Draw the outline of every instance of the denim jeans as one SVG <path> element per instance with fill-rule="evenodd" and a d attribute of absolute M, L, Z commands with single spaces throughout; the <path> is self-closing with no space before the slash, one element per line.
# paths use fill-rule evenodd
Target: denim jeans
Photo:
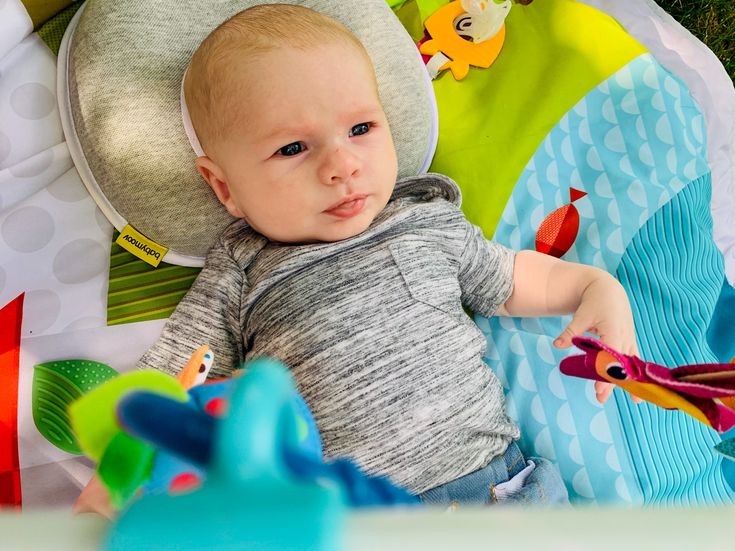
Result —
<path fill-rule="evenodd" d="M 456 506 L 460 504 L 488 505 L 501 504 L 532 506 L 544 506 L 565 505 L 569 503 L 567 491 L 557 467 L 546 459 L 534 457 L 527 463 L 516 442 L 511 442 L 503 454 L 494 458 L 486 467 L 429 490 L 419 495 L 422 502 L 428 505 Z"/>

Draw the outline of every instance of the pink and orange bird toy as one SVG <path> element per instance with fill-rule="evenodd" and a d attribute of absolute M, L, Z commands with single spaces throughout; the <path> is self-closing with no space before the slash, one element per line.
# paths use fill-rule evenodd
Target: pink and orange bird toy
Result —
<path fill-rule="evenodd" d="M 584 354 L 567 357 L 561 361 L 560 370 L 566 375 L 612 383 L 633 395 L 665 409 L 678 409 L 722 433 L 735 426 L 735 411 L 731 408 L 735 397 L 735 367 L 732 363 L 724 364 L 702 364 L 681 366 L 672 369 L 645 361 L 635 356 L 624 355 L 595 339 L 584 337 L 574 337 L 572 341 Z"/>

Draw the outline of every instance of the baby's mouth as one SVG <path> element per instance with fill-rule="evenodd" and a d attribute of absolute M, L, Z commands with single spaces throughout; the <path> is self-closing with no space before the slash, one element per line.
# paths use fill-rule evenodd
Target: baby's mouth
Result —
<path fill-rule="evenodd" d="M 327 214 L 341 218 L 350 218 L 360 213 L 364 208 L 367 195 L 363 194 L 350 194 L 328 208 L 324 212 Z"/>

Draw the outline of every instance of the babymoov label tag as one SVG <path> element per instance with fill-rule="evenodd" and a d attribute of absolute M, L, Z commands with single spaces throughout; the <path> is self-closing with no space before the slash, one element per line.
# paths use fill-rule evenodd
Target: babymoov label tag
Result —
<path fill-rule="evenodd" d="M 134 255 L 152 266 L 157 267 L 168 250 L 168 248 L 160 245 L 143 235 L 128 224 L 124 227 L 116 241 L 116 243 Z"/>

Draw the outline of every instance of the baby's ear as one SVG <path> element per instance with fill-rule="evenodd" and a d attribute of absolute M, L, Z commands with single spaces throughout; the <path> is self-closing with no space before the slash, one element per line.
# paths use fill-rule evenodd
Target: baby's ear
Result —
<path fill-rule="evenodd" d="M 202 177 L 208 184 L 214 192 L 218 199 L 231 215 L 238 218 L 243 218 L 243 214 L 234 202 L 231 194 L 229 188 L 224 171 L 213 160 L 206 156 L 199 156 L 195 162 L 197 170 Z"/>

